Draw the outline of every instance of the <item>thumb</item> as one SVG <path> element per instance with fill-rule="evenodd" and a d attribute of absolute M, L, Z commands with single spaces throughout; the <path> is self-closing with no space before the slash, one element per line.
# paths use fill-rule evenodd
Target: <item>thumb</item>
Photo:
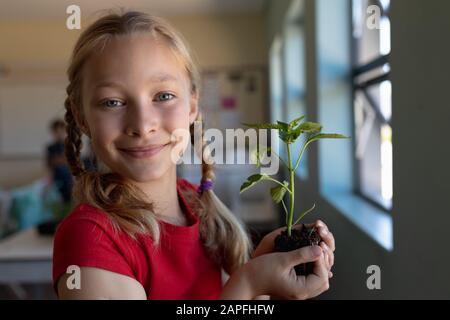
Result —
<path fill-rule="evenodd" d="M 289 264 L 293 266 L 292 267 L 302 263 L 312 262 L 317 260 L 317 259 L 321 257 L 322 253 L 322 248 L 319 246 L 313 245 L 315 246 L 309 246 L 305 247 L 289 252 Z"/>

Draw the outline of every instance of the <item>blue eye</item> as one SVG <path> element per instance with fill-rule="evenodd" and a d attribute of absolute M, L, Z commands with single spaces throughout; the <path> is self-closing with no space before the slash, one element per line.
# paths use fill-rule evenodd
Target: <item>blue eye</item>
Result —
<path fill-rule="evenodd" d="M 174 95 L 170 93 L 164 92 L 165 93 L 161 93 L 157 95 L 157 97 L 161 98 L 156 100 L 158 101 L 162 101 L 162 102 L 171 100 L 175 97 Z"/>
<path fill-rule="evenodd" d="M 113 108 L 122 106 L 125 104 L 122 101 L 114 99 L 106 99 L 108 100 L 104 100 L 101 104 L 108 108 Z"/>

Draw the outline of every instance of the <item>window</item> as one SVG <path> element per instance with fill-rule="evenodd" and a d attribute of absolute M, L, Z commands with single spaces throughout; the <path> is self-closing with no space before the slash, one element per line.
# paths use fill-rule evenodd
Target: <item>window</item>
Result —
<path fill-rule="evenodd" d="M 283 118 L 283 100 L 282 98 L 283 94 L 282 71 L 282 59 L 281 54 L 282 42 L 280 38 L 276 37 L 271 47 L 270 52 L 270 90 L 271 104 L 270 108 L 271 112 L 271 122 L 274 122 L 278 120 Z"/>
<path fill-rule="evenodd" d="M 392 128 L 391 124 L 392 104 L 392 87 L 389 78 L 390 71 L 389 58 L 391 43 L 390 37 L 389 0 L 352 0 L 353 14 L 353 70 L 352 74 L 353 82 L 354 127 L 355 187 L 357 193 L 364 198 L 386 210 L 392 210 L 393 183 L 392 152 Z"/>
<path fill-rule="evenodd" d="M 303 21 L 304 1 L 300 0 L 293 0 L 290 5 L 283 20 L 283 25 L 279 35 L 275 37 L 270 50 L 271 122 L 282 121 L 289 122 L 301 116 L 307 117 L 306 112 L 305 94 L 306 90 L 305 49 L 305 42 Z M 301 178 L 306 179 L 308 176 L 307 151 L 304 152 L 301 164 L 296 172 Z M 292 149 L 300 151 L 305 141 L 303 136 L 292 145 Z M 283 159 L 287 160 L 287 152 L 284 144 L 280 144 L 279 154 Z"/>
<path fill-rule="evenodd" d="M 305 48 L 304 29 L 302 19 L 303 5 L 303 1 L 293 0 L 285 18 L 284 33 L 284 65 L 285 85 L 286 107 L 286 117 L 285 121 L 289 122 L 300 116 L 305 116 L 307 119 L 305 98 L 306 86 L 305 53 Z M 302 178 L 307 180 L 308 174 L 308 166 L 307 162 L 308 156 L 306 150 L 296 173 Z M 306 140 L 304 136 L 296 141 L 292 146 L 292 150 L 296 150 L 300 151 Z M 283 149 L 283 156 L 288 157 Z"/>
<path fill-rule="evenodd" d="M 326 132 L 335 132 L 351 136 L 353 139 L 336 140 L 326 139 L 318 142 L 318 160 L 319 190 L 324 199 L 374 240 L 387 250 L 393 250 L 393 226 L 391 214 L 387 213 L 385 208 L 374 201 L 367 201 L 368 197 L 362 197 L 355 192 L 355 184 L 356 176 L 354 151 L 357 138 L 353 132 L 354 124 L 354 113 L 353 94 L 354 90 L 353 79 L 354 69 L 365 64 L 353 62 L 351 49 L 354 42 L 352 38 L 352 1 L 346 0 L 316 0 L 316 31 L 318 79 L 317 97 L 318 119 L 323 125 Z M 365 57 L 369 62 L 376 56 L 369 53 Z M 365 9 L 356 17 L 366 17 Z M 372 90 L 369 94 L 376 94 Z"/>

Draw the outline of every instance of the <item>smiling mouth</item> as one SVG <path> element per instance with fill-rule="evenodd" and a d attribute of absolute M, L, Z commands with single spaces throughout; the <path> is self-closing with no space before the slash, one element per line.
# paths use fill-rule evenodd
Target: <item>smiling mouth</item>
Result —
<path fill-rule="evenodd" d="M 163 149 L 171 143 L 167 143 L 167 144 L 154 145 L 144 146 L 146 147 L 125 148 L 119 148 L 120 151 L 126 155 L 133 158 L 137 159 L 148 158 L 153 156 L 157 154 Z"/>

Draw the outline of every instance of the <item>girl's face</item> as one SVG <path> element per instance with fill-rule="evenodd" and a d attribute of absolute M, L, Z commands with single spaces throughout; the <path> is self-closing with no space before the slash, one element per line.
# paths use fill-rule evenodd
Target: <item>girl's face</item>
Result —
<path fill-rule="evenodd" d="M 175 143 L 171 138 L 173 131 L 177 129 L 189 130 L 189 125 L 195 120 L 198 110 L 198 96 L 191 94 L 191 85 L 183 64 L 163 40 L 154 38 L 148 33 L 129 36 L 119 36 L 110 41 L 101 53 L 94 54 L 86 63 L 83 70 L 82 100 L 85 123 L 87 127 L 83 130 L 90 136 L 94 152 L 112 171 L 136 182 L 144 182 L 160 178 L 176 165 L 171 156 Z M 147 147 L 147 151 L 135 149 Z M 150 145 L 153 149 L 148 151 Z"/>

